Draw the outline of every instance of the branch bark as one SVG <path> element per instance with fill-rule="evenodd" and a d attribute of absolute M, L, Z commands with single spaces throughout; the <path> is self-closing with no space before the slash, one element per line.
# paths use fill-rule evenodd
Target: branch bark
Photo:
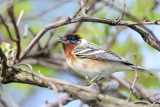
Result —
<path fill-rule="evenodd" d="M 137 67 L 137 57 L 138 56 L 134 55 L 135 61 L 135 76 L 131 86 L 130 85 L 130 90 L 129 95 L 127 101 L 129 102 L 130 101 L 132 96 L 133 90 L 135 87 L 137 81 L 139 77 Z"/>
<path fill-rule="evenodd" d="M 8 4 L 10 7 L 7 10 L 8 11 L 8 15 L 9 15 L 10 19 L 14 27 L 14 29 L 16 34 L 16 41 L 15 41 L 17 46 L 17 53 L 16 53 L 16 58 L 15 58 L 16 61 L 15 62 L 17 62 L 19 60 L 20 54 L 21 53 L 21 44 L 20 44 L 21 39 L 20 39 L 20 33 L 19 33 L 19 30 L 16 24 L 16 20 L 15 20 L 15 17 L 13 12 L 13 6 L 11 1 L 8 1 Z M 11 6 L 10 5 L 11 5 Z"/>
<path fill-rule="evenodd" d="M 109 96 L 107 94 L 103 94 L 99 91 L 86 86 L 75 85 L 67 82 L 62 81 L 52 78 L 45 77 L 41 75 L 39 75 L 29 70 L 13 66 L 12 65 L 12 70 L 13 68 L 16 71 L 21 71 L 21 73 L 15 75 L 9 78 L 5 79 L 1 77 L 0 79 L 2 83 L 6 84 L 9 83 L 14 82 L 19 83 L 23 83 L 28 84 L 35 85 L 48 88 L 49 86 L 50 88 L 50 82 L 54 84 L 58 89 L 61 92 L 65 92 L 70 93 L 74 95 L 78 98 L 82 100 L 85 103 L 90 105 L 94 105 L 109 106 L 107 105 L 115 106 L 124 107 L 125 104 L 125 107 L 147 107 L 147 106 L 142 105 L 138 104 L 134 104 L 130 102 L 126 102 L 126 101 Z M 148 107 L 152 107 L 153 107 L 152 105 L 148 105 Z M 11 70 L 11 69 L 9 69 L 9 73 Z M 26 75 L 27 73 L 27 77 Z"/>
<path fill-rule="evenodd" d="M 128 26 L 134 30 L 141 34 L 142 37 L 149 38 L 149 39 L 148 43 L 145 38 L 144 41 L 145 39 L 145 43 L 146 42 L 150 45 L 154 48 L 158 50 L 159 52 L 160 50 L 160 46 L 156 43 L 158 42 L 154 40 L 149 37 L 147 33 L 133 25 L 137 25 L 142 24 L 142 25 L 149 24 L 155 24 L 155 22 L 135 22 L 125 21 L 121 21 L 117 23 L 117 20 L 107 19 L 100 18 L 84 17 L 80 17 L 72 18 L 72 20 L 69 16 L 67 19 L 64 19 L 51 24 L 45 25 L 36 36 L 30 43 L 26 48 L 20 58 L 20 62 L 23 59 L 34 46 L 39 40 L 48 30 L 59 27 L 60 26 L 61 26 L 73 23 L 80 22 L 93 22 L 107 24 L 114 26 L 117 25 L 123 25 Z M 152 43 L 153 42 L 155 43 Z"/>
<path fill-rule="evenodd" d="M 0 61 L 2 66 L 1 69 L 2 67 L 0 75 L 3 77 L 7 76 L 6 75 L 6 69 L 8 68 L 7 63 L 7 59 L 5 55 L 1 49 L 0 47 L 0 54 L 1 60 Z"/>
<path fill-rule="evenodd" d="M 130 28 L 139 33 L 145 42 L 157 50 L 160 51 L 159 41 L 155 41 L 154 39 L 149 36 L 149 34 L 144 31 L 136 26 L 132 25 L 129 25 Z"/>

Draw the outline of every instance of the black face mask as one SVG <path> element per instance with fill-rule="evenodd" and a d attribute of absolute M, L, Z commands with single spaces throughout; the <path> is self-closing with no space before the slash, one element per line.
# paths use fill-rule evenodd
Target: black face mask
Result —
<path fill-rule="evenodd" d="M 70 44 L 79 44 L 80 42 L 80 40 L 81 38 L 77 36 L 70 34 L 68 35 L 66 35 L 66 39 L 68 40 Z"/>

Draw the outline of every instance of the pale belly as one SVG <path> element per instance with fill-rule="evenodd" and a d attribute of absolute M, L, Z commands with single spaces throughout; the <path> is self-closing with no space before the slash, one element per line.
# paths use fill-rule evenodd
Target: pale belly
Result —
<path fill-rule="evenodd" d="M 114 65 L 111 63 L 107 63 L 106 61 L 92 60 L 91 62 L 91 59 L 85 59 L 79 58 L 74 61 L 68 60 L 67 61 L 68 65 L 76 72 L 84 76 L 84 77 L 87 76 L 91 78 L 93 78 L 99 74 L 100 74 L 98 78 L 96 79 L 98 80 L 102 78 L 103 77 L 109 77 L 113 72 L 114 74 Z"/>

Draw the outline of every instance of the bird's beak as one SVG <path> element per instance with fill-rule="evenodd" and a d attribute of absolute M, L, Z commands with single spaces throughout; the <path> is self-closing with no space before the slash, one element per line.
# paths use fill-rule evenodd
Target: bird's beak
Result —
<path fill-rule="evenodd" d="M 63 36 L 59 36 L 59 38 L 58 42 L 65 43 L 67 43 L 67 41 L 65 37 Z"/>

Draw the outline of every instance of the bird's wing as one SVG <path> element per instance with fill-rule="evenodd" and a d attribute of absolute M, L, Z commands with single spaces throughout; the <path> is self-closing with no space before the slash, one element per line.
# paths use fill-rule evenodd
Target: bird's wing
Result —
<path fill-rule="evenodd" d="M 114 53 L 110 51 L 104 49 L 97 45 L 90 43 L 86 43 L 78 46 L 74 49 L 74 53 L 77 57 L 86 58 L 99 60 L 110 61 L 116 62 L 120 62 L 126 65 L 134 65 L 132 64 L 123 58 L 120 57 Z"/>
<path fill-rule="evenodd" d="M 129 62 L 123 58 L 120 57 L 114 53 L 110 51 L 104 49 L 97 45 L 90 43 L 85 43 L 85 44 L 77 46 L 74 50 L 74 53 L 77 57 L 86 58 L 100 60 L 106 61 L 119 62 L 125 65 L 129 66 L 134 69 L 135 69 L 135 65 Z M 148 71 L 138 66 L 137 65 L 137 69 L 141 72 L 148 73 L 146 74 L 154 75 L 152 74 Z"/>

